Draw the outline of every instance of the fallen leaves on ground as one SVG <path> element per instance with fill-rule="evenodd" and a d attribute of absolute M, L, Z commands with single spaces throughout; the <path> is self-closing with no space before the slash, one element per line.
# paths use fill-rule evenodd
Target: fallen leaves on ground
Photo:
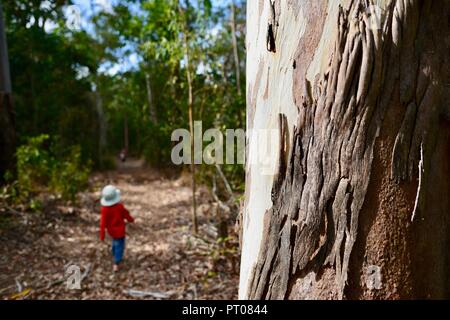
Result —
<path fill-rule="evenodd" d="M 0 227 L 0 298 L 6 299 L 237 299 L 238 273 L 238 257 L 236 240 L 233 235 L 225 243 L 218 243 L 214 237 L 210 201 L 207 191 L 201 188 L 198 193 L 200 230 L 198 236 L 191 233 L 191 189 L 178 179 L 168 178 L 160 173 L 138 166 L 124 167 L 116 171 L 92 175 L 91 180 L 91 192 L 80 193 L 78 205 L 69 207 L 51 200 L 40 213 L 13 214 L 7 225 Z M 127 232 L 125 260 L 119 272 L 113 273 L 109 238 L 103 243 L 98 240 L 99 210 L 98 200 L 101 188 L 110 182 L 121 189 L 123 202 L 136 219 L 136 223 L 128 225 Z M 79 289 L 69 289 L 70 277 L 69 266 L 78 267 L 82 278 Z"/>

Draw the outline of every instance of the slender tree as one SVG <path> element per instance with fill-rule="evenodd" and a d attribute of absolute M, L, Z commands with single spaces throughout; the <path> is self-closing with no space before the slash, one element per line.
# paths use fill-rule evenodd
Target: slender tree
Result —
<path fill-rule="evenodd" d="M 98 121 L 98 130 L 99 132 L 98 145 L 99 163 L 101 167 L 103 164 L 103 157 L 107 143 L 107 131 L 105 115 L 102 96 L 97 86 L 93 93 L 93 97 L 97 115 Z"/>
<path fill-rule="evenodd" d="M 236 13 L 236 7 L 234 1 L 235 0 L 232 0 L 230 5 L 231 9 L 230 20 L 231 32 L 233 51 L 234 60 L 237 90 L 238 95 L 241 96 L 241 92 L 240 61 L 239 55 L 238 48 L 236 33 L 236 17 L 235 11 Z"/>
<path fill-rule="evenodd" d="M 126 110 L 124 110 L 123 117 L 123 135 L 124 139 L 123 146 L 125 150 L 126 153 L 128 153 L 129 149 L 129 128 L 128 115 L 128 111 Z"/>
<path fill-rule="evenodd" d="M 150 73 L 146 72 L 145 74 L 146 84 L 147 98 L 149 113 L 150 118 L 151 122 L 155 125 L 157 124 L 157 115 L 154 103 L 153 102 L 153 97 L 152 93 L 151 82 Z"/>
<path fill-rule="evenodd" d="M 184 52 L 185 66 L 187 82 L 188 90 L 188 107 L 189 123 L 191 151 L 191 173 L 192 195 L 192 209 L 193 229 L 194 233 L 198 233 L 198 228 L 196 198 L 196 190 L 195 167 L 194 140 L 193 99 L 193 89 L 191 68 L 190 61 L 191 60 L 189 47 L 187 19 L 187 12 L 189 9 L 189 5 L 187 1 L 187 7 L 184 11 L 184 23 L 182 27 Z"/>

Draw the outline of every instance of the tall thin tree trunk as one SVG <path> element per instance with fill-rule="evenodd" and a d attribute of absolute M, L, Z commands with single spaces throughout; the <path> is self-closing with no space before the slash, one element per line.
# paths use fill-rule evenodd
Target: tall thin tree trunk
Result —
<path fill-rule="evenodd" d="M 236 23 L 235 12 L 236 10 L 234 0 L 232 0 L 231 3 L 231 19 L 230 23 L 231 27 L 231 31 L 233 50 L 235 69 L 236 78 L 237 92 L 240 97 L 241 95 L 241 90 L 240 69 L 240 62 L 238 49 L 236 33 Z"/>
<path fill-rule="evenodd" d="M 7 170 L 14 170 L 14 158 L 16 137 L 15 134 L 14 118 L 12 94 L 8 53 L 5 25 L 3 17 L 3 10 L 1 2 L 0 5 L 0 129 L 0 182 L 3 181 L 4 175 Z"/>
<path fill-rule="evenodd" d="M 97 88 L 94 92 L 94 101 L 96 109 L 96 111 L 98 119 L 99 133 L 98 146 L 98 152 L 99 156 L 100 166 L 102 166 L 103 162 L 103 157 L 105 149 L 107 143 L 106 138 L 107 140 L 106 133 L 106 124 L 103 105 L 103 100 L 101 94 Z"/>
<path fill-rule="evenodd" d="M 148 73 L 145 74 L 146 82 L 147 97 L 149 112 L 149 114 L 151 122 L 155 125 L 157 124 L 157 115 L 154 103 L 153 102 L 153 97 L 152 93 L 151 84 L 150 74 Z"/>
<path fill-rule="evenodd" d="M 190 57 L 188 39 L 186 29 L 183 35 L 184 46 L 185 48 L 185 63 L 186 73 L 188 85 L 188 102 L 189 124 L 191 140 L 191 165 L 192 197 L 192 209 L 193 229 L 194 233 L 198 233 L 198 226 L 196 204 L 196 195 L 195 197 L 196 189 L 195 168 L 195 164 L 194 157 L 195 159 L 194 148 L 194 131 L 193 108 L 193 98 L 192 77 L 190 67 Z"/>
<path fill-rule="evenodd" d="M 378 299 L 450 298 L 449 248 L 450 244 L 450 123 L 449 90 L 450 36 L 441 23 L 448 20 L 450 5 L 448 1 L 391 0 L 381 1 L 298 1 L 268 0 L 247 2 L 247 129 L 264 129 L 270 133 L 264 140 L 252 134 L 249 139 L 246 174 L 246 199 L 243 226 L 240 297 L 258 299 Z"/>
<path fill-rule="evenodd" d="M 126 110 L 124 113 L 124 148 L 126 153 L 128 154 L 129 148 L 129 136 L 128 119 L 128 113 Z"/>

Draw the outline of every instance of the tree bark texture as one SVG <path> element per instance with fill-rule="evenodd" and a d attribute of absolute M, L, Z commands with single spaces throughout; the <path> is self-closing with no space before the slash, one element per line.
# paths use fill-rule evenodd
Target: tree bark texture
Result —
<path fill-rule="evenodd" d="M 385 0 L 297 1 L 261 0 L 248 2 L 247 13 L 247 129 L 275 129 L 280 133 L 269 158 L 275 164 L 270 175 L 261 175 L 259 164 L 247 163 L 246 190 L 246 204 L 244 213 L 240 297 L 254 299 L 373 299 L 448 298 L 450 294 L 449 252 L 450 198 L 449 172 L 450 140 L 449 120 L 450 0 Z M 254 156 L 256 141 L 249 139 L 248 158 Z"/>

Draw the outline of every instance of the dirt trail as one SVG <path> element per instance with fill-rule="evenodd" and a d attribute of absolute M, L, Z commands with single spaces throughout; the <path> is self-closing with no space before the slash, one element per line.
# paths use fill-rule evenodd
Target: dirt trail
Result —
<path fill-rule="evenodd" d="M 131 159 L 120 165 L 116 171 L 94 175 L 91 179 L 91 191 L 80 195 L 81 201 L 77 207 L 48 205 L 41 213 L 30 213 L 19 215 L 5 227 L 0 228 L 0 298 L 63 299 L 132 299 L 141 298 L 152 299 L 159 298 L 182 299 L 233 299 L 237 297 L 237 286 L 238 280 L 236 259 L 224 258 L 220 248 L 205 230 L 209 228 L 210 211 L 206 192 L 199 190 L 199 220 L 203 227 L 198 237 L 193 237 L 190 231 L 191 215 L 190 207 L 191 189 L 179 180 L 168 178 L 155 171 L 144 169 L 142 161 Z M 98 200 L 102 185 L 113 183 L 121 190 L 123 202 L 136 219 L 136 224 L 128 224 L 125 260 L 121 270 L 113 275 L 109 237 L 103 243 L 98 240 L 99 207 Z M 68 289 L 66 269 L 70 265 L 79 266 L 83 277 L 80 290 Z"/>

